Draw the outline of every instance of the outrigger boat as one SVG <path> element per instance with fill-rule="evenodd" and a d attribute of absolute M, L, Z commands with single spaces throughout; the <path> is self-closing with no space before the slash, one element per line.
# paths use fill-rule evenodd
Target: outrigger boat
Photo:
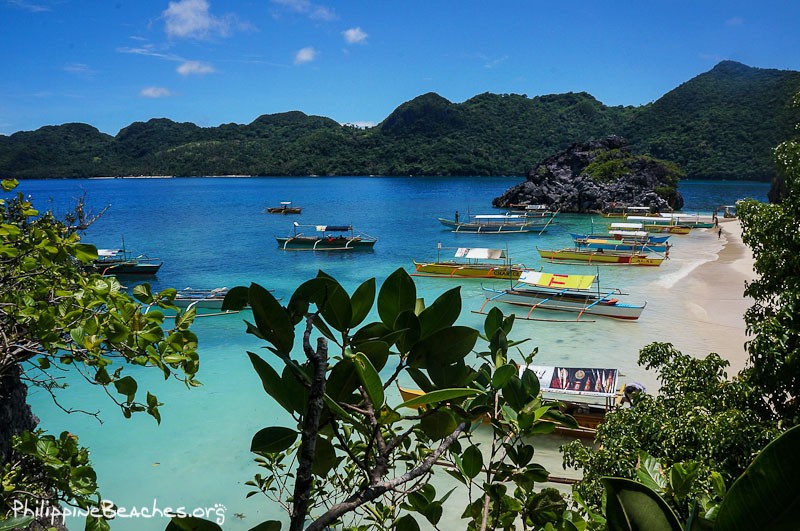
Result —
<path fill-rule="evenodd" d="M 155 275 L 163 263 L 159 259 L 142 256 L 135 257 L 124 249 L 98 249 L 98 259 L 91 262 L 88 266 L 89 269 L 103 275 Z"/>
<path fill-rule="evenodd" d="M 301 207 L 292 206 L 292 202 L 288 201 L 283 201 L 276 207 L 270 207 L 266 209 L 266 213 L 283 214 L 300 214 L 303 208 Z"/>
<path fill-rule="evenodd" d="M 228 291 L 228 287 L 224 287 L 209 289 L 197 289 L 188 287 L 178 291 L 173 302 L 174 305 L 180 308 L 186 308 L 190 307 L 219 310 Z"/>
<path fill-rule="evenodd" d="M 577 248 L 596 249 L 615 251 L 636 251 L 644 253 L 649 252 L 665 253 L 671 247 L 668 242 L 658 243 L 653 242 L 624 239 L 614 239 L 597 237 L 590 235 L 571 234 L 574 242 Z"/>
<path fill-rule="evenodd" d="M 437 218 L 441 224 L 452 229 L 457 233 L 473 233 L 486 234 L 501 233 L 505 234 L 512 233 L 527 233 L 534 232 L 542 234 L 555 219 L 555 215 L 544 217 L 530 217 L 523 214 L 489 214 L 469 216 L 467 221 L 460 221 L 457 216 L 454 220 L 442 218 Z"/>
<path fill-rule="evenodd" d="M 676 224 L 674 220 L 670 218 L 637 216 L 628 216 L 628 220 L 642 223 L 645 231 L 652 232 L 662 232 L 681 235 L 689 234 L 692 227 L 688 225 Z"/>
<path fill-rule="evenodd" d="M 647 304 L 630 304 L 621 302 L 617 297 L 624 294 L 617 288 L 604 293 L 598 285 L 597 290 L 591 290 L 596 281 L 596 275 L 571 275 L 547 273 L 528 270 L 523 273 L 514 285 L 506 289 L 499 289 L 483 286 L 482 289 L 490 294 L 479 311 L 474 312 L 483 314 L 487 304 L 491 302 L 500 302 L 530 308 L 524 316 L 517 315 L 518 318 L 530 320 L 553 320 L 531 318 L 532 313 L 538 309 L 578 313 L 577 322 L 586 314 L 626 320 L 637 320 Z"/>
<path fill-rule="evenodd" d="M 604 421 L 606 413 L 619 404 L 622 398 L 622 388 L 618 388 L 618 369 L 601 368 L 551 367 L 529 364 L 528 368 L 536 374 L 540 382 L 541 390 L 545 404 L 556 406 L 560 412 L 572 416 L 578 424 L 578 429 L 557 425 L 553 431 L 557 434 L 582 438 L 594 438 L 597 426 Z M 405 388 L 397 384 L 401 397 L 404 402 L 423 396 L 425 391 Z M 562 400 L 563 395 L 575 397 L 569 400 Z M 596 399 L 603 399 L 603 403 L 599 403 Z M 484 421 L 490 421 L 488 414 Z M 525 370 L 520 367 L 520 374 Z"/>
<path fill-rule="evenodd" d="M 590 265 L 615 265 L 648 266 L 660 266 L 666 257 L 651 257 L 647 254 L 635 251 L 618 251 L 599 249 L 575 248 L 566 248 L 558 250 L 539 249 L 537 246 L 537 251 L 542 258 L 546 259 L 552 263 L 571 262 L 584 262 Z"/>
<path fill-rule="evenodd" d="M 651 214 L 651 208 L 646 206 L 637 206 L 613 205 L 602 211 L 601 212 L 601 216 L 608 218 L 626 218 L 631 215 L 646 216 L 658 216 L 658 214 Z"/>
<path fill-rule="evenodd" d="M 413 260 L 415 271 L 412 275 L 419 276 L 445 278 L 463 278 L 516 280 L 525 269 L 524 264 L 512 264 L 505 250 L 482 248 L 457 248 L 453 260 L 441 261 L 439 254 L 442 248 L 440 243 L 437 247 L 437 262 L 417 262 Z"/>
<path fill-rule="evenodd" d="M 335 251 L 372 250 L 378 239 L 355 231 L 352 226 L 314 225 L 301 225 L 294 221 L 293 225 L 294 231 L 292 235 L 284 237 L 275 237 L 280 249 L 287 250 Z M 307 235 L 297 232 L 298 227 L 304 226 L 312 227 L 320 234 L 312 235 Z"/>
<path fill-rule="evenodd" d="M 713 228 L 715 225 L 713 216 L 702 216 L 699 214 L 692 214 L 673 213 L 669 214 L 661 214 L 662 218 L 669 220 L 673 223 L 679 225 L 688 226 L 694 228 Z"/>

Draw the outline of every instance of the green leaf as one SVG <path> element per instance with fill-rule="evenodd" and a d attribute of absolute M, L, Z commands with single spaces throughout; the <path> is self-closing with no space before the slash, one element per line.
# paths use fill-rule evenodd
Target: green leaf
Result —
<path fill-rule="evenodd" d="M 382 322 L 391 330 L 395 330 L 395 322 L 399 314 L 408 310 L 413 311 L 416 305 L 416 288 L 413 281 L 404 268 L 397 268 L 386 280 L 381 287 L 378 297 L 378 312 Z"/>
<path fill-rule="evenodd" d="M 249 530 L 250 531 L 280 531 L 282 527 L 282 522 L 274 520 L 269 520 L 271 521 L 266 521 L 259 524 Z"/>
<path fill-rule="evenodd" d="M 104 518 L 93 516 L 90 514 L 86 517 L 84 529 L 86 531 L 110 531 L 110 524 Z"/>
<path fill-rule="evenodd" d="M 788 530 L 797 528 L 797 524 L 800 520 L 800 451 L 800 426 L 795 426 L 778 437 L 764 448 L 740 477 L 731 486 L 722 502 L 716 520 L 715 529 L 730 531 L 753 529 Z"/>
<path fill-rule="evenodd" d="M 515 409 L 520 410 L 531 400 L 536 397 L 529 395 L 525 390 L 522 381 L 515 375 L 511 376 L 502 389 L 502 396 L 511 407 Z"/>
<path fill-rule="evenodd" d="M 349 328 L 354 328 L 360 324 L 366 318 L 374 303 L 376 292 L 376 282 L 374 278 L 370 278 L 364 282 L 356 289 L 351 298 L 352 314 Z"/>
<path fill-rule="evenodd" d="M 135 285 L 132 291 L 133 297 L 139 301 L 145 304 L 149 304 L 153 302 L 153 296 L 151 286 L 146 283 Z"/>
<path fill-rule="evenodd" d="M 314 460 L 312 464 L 312 473 L 323 478 L 336 466 L 337 460 L 336 453 L 334 448 L 330 441 L 323 437 L 318 436 L 316 440 L 316 446 L 314 456 Z"/>
<path fill-rule="evenodd" d="M 695 462 L 687 462 L 685 463 L 677 463 L 672 466 L 670 470 L 670 485 L 675 496 L 680 501 L 689 494 L 696 479 L 699 473 L 699 463 Z"/>
<path fill-rule="evenodd" d="M 682 527 L 677 517 L 669 506 L 655 491 L 635 481 L 623 478 L 602 477 L 602 481 L 606 489 L 606 514 L 608 529 L 612 531 L 681 531 Z"/>
<path fill-rule="evenodd" d="M 469 327 L 456 326 L 438 330 L 414 345 L 409 355 L 409 364 L 414 367 L 428 367 L 433 364 L 440 365 L 446 365 L 463 360 L 472 350 L 478 338 L 478 331 Z"/>
<path fill-rule="evenodd" d="M 483 467 L 483 457 L 479 448 L 475 445 L 472 445 L 463 452 L 461 459 L 462 459 L 462 471 L 468 478 L 473 479 L 479 474 Z"/>
<path fill-rule="evenodd" d="M 356 370 L 370 400 L 375 410 L 380 409 L 383 405 L 385 399 L 383 385 L 379 375 L 367 356 L 362 353 L 357 353 L 353 359 Z"/>
<path fill-rule="evenodd" d="M 292 446 L 296 440 L 298 435 L 296 431 L 285 427 L 269 427 L 259 430 L 253 437 L 250 450 L 255 453 L 262 455 L 281 452 Z"/>
<path fill-rule="evenodd" d="M 394 527 L 394 531 L 420 531 L 419 525 L 412 515 L 406 514 L 395 521 Z"/>
<path fill-rule="evenodd" d="M 121 394 L 126 396 L 128 403 L 133 401 L 138 388 L 138 385 L 135 379 L 130 376 L 126 376 L 118 380 L 114 381 L 114 385 L 117 391 Z"/>
<path fill-rule="evenodd" d="M 34 519 L 32 516 L 22 516 L 20 517 L 16 517 L 3 520 L 0 520 L 0 531 L 9 531 L 26 528 Z"/>
<path fill-rule="evenodd" d="M 476 389 L 462 388 L 456 388 L 452 389 L 441 389 L 432 391 L 399 404 L 397 408 L 405 407 L 408 408 L 418 408 L 427 405 L 450 401 L 458 398 L 462 398 L 482 394 L 482 392 Z"/>
<path fill-rule="evenodd" d="M 195 517 L 188 516 L 186 517 L 173 517 L 164 531 L 222 531 L 222 528 L 217 524 L 213 522 Z"/>
<path fill-rule="evenodd" d="M 77 243 L 72 247 L 72 251 L 71 253 L 76 259 L 82 263 L 88 263 L 94 260 L 98 259 L 98 255 L 96 247 L 93 245 L 81 243 Z"/>
<path fill-rule="evenodd" d="M 434 441 L 440 440 L 453 433 L 457 426 L 456 420 L 450 412 L 445 410 L 439 410 L 423 417 L 420 421 L 420 426 L 423 432 Z"/>
<path fill-rule="evenodd" d="M 352 320 L 352 307 L 350 297 L 344 289 L 337 281 L 320 271 L 319 275 L 323 275 L 328 281 L 323 291 L 318 292 L 316 302 L 322 316 L 329 325 L 339 332 L 344 332 L 349 329 L 350 324 Z"/>
<path fill-rule="evenodd" d="M 276 370 L 268 363 L 256 354 L 248 351 L 247 353 L 253 366 L 261 380 L 264 391 L 270 396 L 287 411 L 291 412 L 292 408 L 290 404 L 290 400 L 285 396 L 286 388 L 282 385 L 282 381 Z"/>
<path fill-rule="evenodd" d="M 290 320 L 288 314 L 271 293 L 259 285 L 254 283 L 249 287 L 249 302 L 252 309 L 256 327 L 261 337 L 273 345 L 279 355 L 288 356 L 292 349 L 294 341 L 294 326 Z"/>
<path fill-rule="evenodd" d="M 641 450 L 638 452 L 639 458 L 639 465 L 636 471 L 640 482 L 645 485 L 657 491 L 666 489 L 667 482 L 661 470 L 661 466 L 658 460 L 654 458 L 645 451 Z"/>
<path fill-rule="evenodd" d="M 486 338 L 492 338 L 497 331 L 497 330 L 501 328 L 503 323 L 503 314 L 501 310 L 495 306 L 488 312 L 484 321 L 484 332 Z"/>
<path fill-rule="evenodd" d="M 517 374 L 517 367 L 511 364 L 507 364 L 500 367 L 493 373 L 491 382 L 493 388 L 500 389 L 504 387 L 509 380 Z"/>
<path fill-rule="evenodd" d="M 221 311 L 239 311 L 245 308 L 249 302 L 249 289 L 244 286 L 237 286 L 229 289 L 223 300 Z"/>
<path fill-rule="evenodd" d="M 461 305 L 460 286 L 447 291 L 438 297 L 433 304 L 419 314 L 420 332 L 420 337 L 424 338 L 441 329 L 449 327 L 454 324 L 461 312 Z"/>

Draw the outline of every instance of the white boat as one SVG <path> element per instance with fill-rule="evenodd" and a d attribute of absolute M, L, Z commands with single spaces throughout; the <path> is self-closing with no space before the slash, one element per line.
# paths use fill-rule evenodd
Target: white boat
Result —
<path fill-rule="evenodd" d="M 515 284 L 509 288 L 503 289 L 481 286 L 489 295 L 478 313 L 484 313 L 483 308 L 490 302 L 500 302 L 530 308 L 523 316 L 517 315 L 518 318 L 538 320 L 530 317 L 537 309 L 577 313 L 577 321 L 587 314 L 626 320 L 637 320 L 647 304 L 630 304 L 621 302 L 617 297 L 624 294 L 618 289 L 602 290 L 598 287 L 593 289 L 596 279 L 596 275 L 567 275 L 541 272 L 528 270 L 523 273 Z"/>
<path fill-rule="evenodd" d="M 228 291 L 228 287 L 222 287 L 210 289 L 200 289 L 188 287 L 178 291 L 173 302 L 175 306 L 182 308 L 195 307 L 193 308 L 216 309 L 221 309 L 224 298 Z"/>
<path fill-rule="evenodd" d="M 455 219 L 436 218 L 443 225 L 453 229 L 453 232 L 489 234 L 496 233 L 524 233 L 535 232 L 540 233 L 544 232 L 553 220 L 555 216 L 537 217 L 532 217 L 522 214 L 488 214 L 468 216 L 468 220 L 460 220 L 457 215 Z"/>

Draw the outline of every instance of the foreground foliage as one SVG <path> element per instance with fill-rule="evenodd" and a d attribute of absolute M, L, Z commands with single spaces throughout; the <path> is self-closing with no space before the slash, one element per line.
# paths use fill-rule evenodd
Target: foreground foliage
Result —
<path fill-rule="evenodd" d="M 87 273 L 81 266 L 98 257 L 95 247 L 81 242 L 75 226 L 68 226 L 48 212 L 41 214 L 20 192 L 0 200 L 0 388 L 5 401 L 0 429 L 0 520 L 12 513 L 15 506 L 65 503 L 85 509 L 98 504 L 97 483 L 86 449 L 79 446 L 77 436 L 64 432 L 58 437 L 33 430 L 36 422 L 25 404 L 25 385 L 38 386 L 50 393 L 58 406 L 72 413 L 59 402 L 59 391 L 67 386 L 63 374 L 70 370 L 89 385 L 97 386 L 127 417 L 143 411 L 160 423 L 160 403 L 155 395 L 140 390 L 134 377 L 125 372 L 126 365 L 151 367 L 161 372 L 165 378 L 177 378 L 189 386 L 199 385 L 195 378 L 198 369 L 197 338 L 190 328 L 194 312 L 181 313 L 169 327 L 161 308 L 172 308 L 175 289 L 153 294 L 147 284 L 135 286 L 132 299 L 115 279 Z M 87 524 L 99 529 L 108 527 L 104 521 L 90 517 Z M 3 191 L 12 193 L 18 182 L 2 181 Z"/>

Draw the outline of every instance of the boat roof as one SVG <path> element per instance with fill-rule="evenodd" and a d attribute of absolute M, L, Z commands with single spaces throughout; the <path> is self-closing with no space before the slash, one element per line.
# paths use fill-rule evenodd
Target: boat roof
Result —
<path fill-rule="evenodd" d="M 611 235 L 620 235 L 630 237 L 639 237 L 643 238 L 649 235 L 649 233 L 645 231 L 635 230 L 610 230 L 609 233 Z"/>
<path fill-rule="evenodd" d="M 618 388 L 618 369 L 583 367 L 571 367 L 528 365 L 527 368 L 533 371 L 538 377 L 543 392 L 562 393 L 606 398 L 615 396 Z M 519 367 L 521 372 L 526 367 Z"/>
<path fill-rule="evenodd" d="M 491 214 L 487 215 L 475 215 L 474 218 L 479 219 L 514 219 L 525 218 L 525 215 L 509 214 Z"/>
<path fill-rule="evenodd" d="M 618 222 L 620 223 L 611 223 L 610 226 L 613 229 L 642 229 L 642 223 Z M 628 217 L 628 219 L 636 219 L 632 217 Z"/>
<path fill-rule="evenodd" d="M 652 223 L 662 218 L 651 216 L 628 216 L 626 219 L 630 220 L 648 222 L 648 223 Z"/>
<path fill-rule="evenodd" d="M 97 250 L 99 258 L 100 257 L 112 257 L 116 256 L 121 253 L 125 252 L 124 251 L 120 249 L 99 249 Z"/>
<path fill-rule="evenodd" d="M 557 289 L 586 290 L 590 288 L 595 280 L 595 275 L 572 275 L 549 273 L 527 270 L 520 275 L 519 282 L 541 287 Z"/>
<path fill-rule="evenodd" d="M 290 201 L 281 201 L 280 204 L 283 205 L 290 205 L 293 203 Z"/>
<path fill-rule="evenodd" d="M 344 226 L 322 225 L 316 225 L 316 230 L 319 232 L 344 232 L 352 230 L 352 226 Z"/>
<path fill-rule="evenodd" d="M 478 248 L 458 248 L 454 256 L 457 258 L 482 259 L 490 259 L 497 260 L 506 259 L 507 256 L 505 250 L 500 249 Z"/>
<path fill-rule="evenodd" d="M 526 205 L 526 210 L 548 210 L 550 206 L 543 204 L 528 204 L 530 205 Z"/>
<path fill-rule="evenodd" d="M 626 208 L 628 209 L 626 210 L 633 211 L 637 211 L 642 212 L 646 211 L 650 212 L 651 208 L 646 206 L 631 206 Z"/>

